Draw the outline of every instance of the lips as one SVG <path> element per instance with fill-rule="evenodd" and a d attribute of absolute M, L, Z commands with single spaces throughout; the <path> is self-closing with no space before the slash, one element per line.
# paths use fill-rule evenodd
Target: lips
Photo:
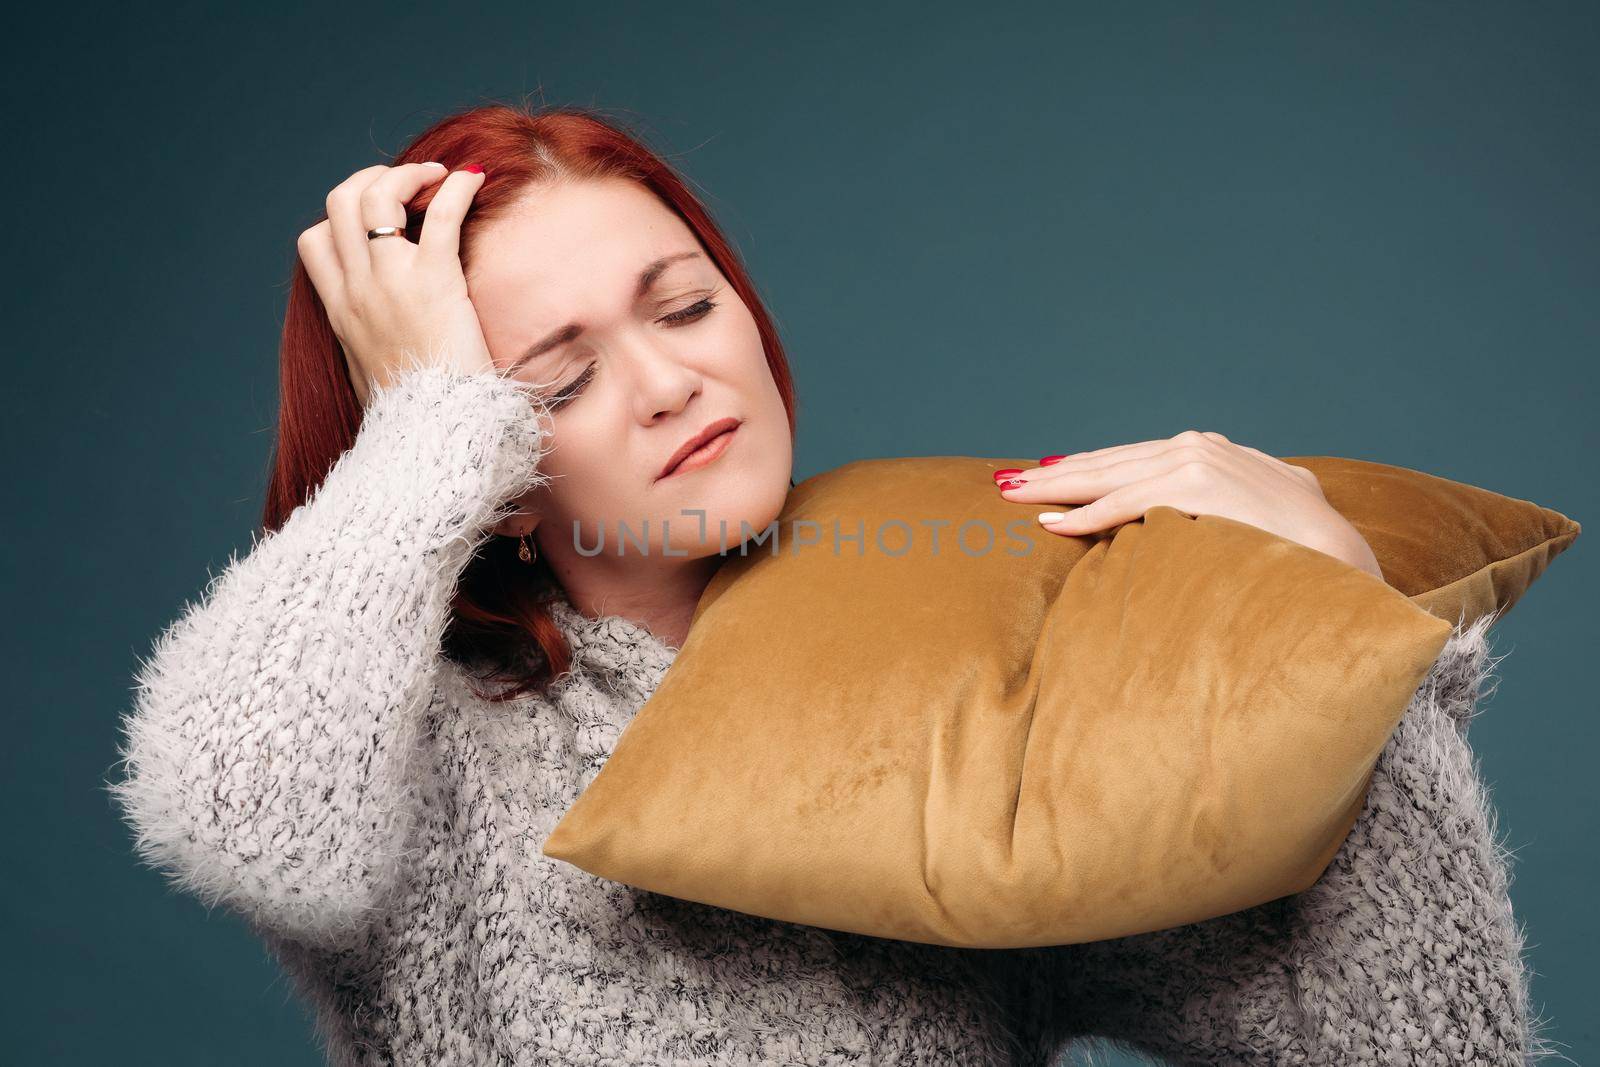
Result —
<path fill-rule="evenodd" d="M 674 452 L 657 476 L 658 481 L 667 477 L 674 472 L 684 459 L 715 438 L 738 427 L 741 421 L 730 416 L 713 422 L 689 439 Z"/>

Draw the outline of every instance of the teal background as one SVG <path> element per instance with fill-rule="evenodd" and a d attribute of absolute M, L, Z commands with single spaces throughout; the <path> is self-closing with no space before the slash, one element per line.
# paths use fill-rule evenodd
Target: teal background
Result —
<path fill-rule="evenodd" d="M 1337 454 L 1408 466 L 1548 505 L 1590 525 L 1599 517 L 1594 474 L 1600 159 L 1594 5 L 821 5 L 491 5 L 453 10 L 283 4 L 225 13 L 204 5 L 40 9 L 6 34 L 10 276 L 5 445 L 14 462 L 6 539 L 10 703 L 3 783 L 7 819 L 5 1057 L 9 1063 L 306 1064 L 319 1063 L 308 1022 L 243 924 L 173 892 L 138 864 L 105 792 L 137 656 L 236 550 L 250 546 L 275 421 L 276 341 L 296 235 L 314 220 L 328 188 L 453 109 L 516 96 L 605 107 L 676 159 L 742 250 L 785 335 L 800 386 L 799 479 L 857 457 L 929 454 L 1039 456 L 1212 428 L 1275 455 Z M 1501 681 L 1471 734 L 1517 857 L 1513 898 L 1531 945 L 1537 1004 L 1573 1062 L 1595 1062 L 1600 920 L 1593 908 L 1597 704 L 1580 671 L 1595 649 L 1596 549 L 1586 535 L 1495 631 Z"/>

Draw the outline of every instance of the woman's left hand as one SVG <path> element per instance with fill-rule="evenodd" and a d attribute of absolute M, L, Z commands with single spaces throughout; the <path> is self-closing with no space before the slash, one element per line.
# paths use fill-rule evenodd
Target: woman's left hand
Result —
<path fill-rule="evenodd" d="M 1244 522 L 1340 559 L 1383 580 L 1377 558 L 1359 531 L 1327 503 L 1313 471 L 1286 463 L 1249 446 L 1237 445 L 1219 433 L 1188 430 L 1173 437 L 1042 459 L 1040 466 L 1025 469 L 1009 468 L 994 473 L 1004 498 L 1022 503 L 1083 505 L 1070 512 L 1042 512 L 1038 520 L 1050 531 L 1065 535 L 1085 535 L 1139 518 L 1152 507 L 1166 505 L 1195 516 L 1210 513 Z"/>

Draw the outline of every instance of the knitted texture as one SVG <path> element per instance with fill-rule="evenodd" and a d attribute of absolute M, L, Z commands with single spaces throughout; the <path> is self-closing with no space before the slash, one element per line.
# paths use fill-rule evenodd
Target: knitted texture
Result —
<path fill-rule="evenodd" d="M 959 949 L 880 939 L 761 918 L 635 889 L 541 856 L 541 843 L 602 766 L 632 716 L 653 692 L 678 652 L 624 617 L 587 618 L 559 599 L 551 607 L 574 652 L 572 669 L 543 694 L 495 706 L 468 689 L 470 669 L 439 654 L 454 586 L 506 501 L 543 482 L 541 408 L 519 382 L 418 366 L 374 394 L 357 439 L 309 501 L 228 568 L 157 640 L 124 723 L 126 777 L 112 786 L 142 857 L 200 900 L 242 914 L 279 961 L 312 1012 L 331 1064 L 1002 1064 L 1051 1062 L 1081 1035 L 1100 1035 L 1183 1062 L 1212 1064 L 1523 1063 L 1528 994 L 1503 857 L 1463 733 L 1485 674 L 1485 623 L 1454 634 L 1381 758 L 1364 814 L 1327 873 L 1308 893 L 1205 923 L 1087 945 L 1018 950 Z"/>
<path fill-rule="evenodd" d="M 659 682 L 676 652 L 621 616 L 590 620 L 559 600 L 553 608 L 574 649 L 574 667 L 544 696 L 493 706 L 468 692 L 466 671 L 439 655 L 451 592 L 503 503 L 539 481 L 540 409 L 512 380 L 418 368 L 374 394 L 357 439 L 309 501 L 227 570 L 161 637 L 140 670 L 136 706 L 124 722 L 126 779 L 112 785 L 143 857 L 210 905 L 224 905 L 249 920 L 311 1006 L 329 1061 L 340 1064 L 994 1063 L 1010 1056 L 1003 1011 L 971 968 L 972 953 L 791 925 L 636 890 L 541 856 L 541 843 L 602 765 L 623 728 Z"/>

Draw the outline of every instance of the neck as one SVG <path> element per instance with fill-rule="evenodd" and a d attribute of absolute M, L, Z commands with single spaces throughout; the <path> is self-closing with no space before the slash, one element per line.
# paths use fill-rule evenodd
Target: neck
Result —
<path fill-rule="evenodd" d="M 585 561 L 589 565 L 568 568 L 556 567 L 556 574 L 571 605 L 587 617 L 621 616 L 643 627 L 661 641 L 675 649 L 681 648 L 688 634 L 690 622 L 704 590 L 724 560 L 719 554 L 703 558 L 674 561 L 673 565 L 631 569 L 622 573 L 592 566 L 598 559 Z"/>

